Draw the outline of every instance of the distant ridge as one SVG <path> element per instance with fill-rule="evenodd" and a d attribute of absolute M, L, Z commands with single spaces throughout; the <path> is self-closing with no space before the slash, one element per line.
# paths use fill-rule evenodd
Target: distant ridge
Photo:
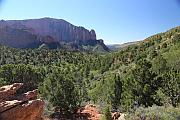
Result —
<path fill-rule="evenodd" d="M 120 50 L 126 48 L 131 45 L 137 44 L 141 41 L 136 41 L 132 42 L 129 42 L 121 44 L 115 44 L 107 45 L 108 48 L 113 51 Z"/>

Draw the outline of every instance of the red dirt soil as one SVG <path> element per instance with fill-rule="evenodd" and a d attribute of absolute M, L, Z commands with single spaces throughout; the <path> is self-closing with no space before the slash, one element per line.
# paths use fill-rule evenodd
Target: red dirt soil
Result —
<path fill-rule="evenodd" d="M 100 118 L 102 114 L 100 114 L 100 113 L 96 106 L 94 105 L 90 105 L 92 104 L 88 105 L 87 105 L 77 112 L 80 114 L 76 117 L 80 118 L 84 118 L 86 120 L 100 120 Z"/>

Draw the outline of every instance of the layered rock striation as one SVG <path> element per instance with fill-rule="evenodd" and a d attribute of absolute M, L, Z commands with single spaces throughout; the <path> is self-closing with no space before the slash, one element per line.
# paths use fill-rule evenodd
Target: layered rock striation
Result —
<path fill-rule="evenodd" d="M 43 36 L 51 36 L 56 40 L 60 42 L 62 41 L 65 42 L 71 42 L 77 40 L 84 40 L 82 41 L 91 40 L 96 40 L 96 34 L 94 30 L 89 31 L 83 27 L 75 26 L 70 23 L 66 21 L 61 19 L 45 18 L 42 18 L 40 19 L 21 20 L 14 20 L 6 21 L 6 23 L 7 25 L 17 29 L 27 29 L 33 33 L 36 34 Z"/>
<path fill-rule="evenodd" d="M 20 95 L 16 94 L 16 91 L 21 88 L 23 84 L 19 83 L 14 83 L 16 84 L 4 86 L 0 88 L 0 120 L 42 120 L 42 116 L 41 116 L 43 111 L 44 105 L 44 104 L 43 100 L 39 99 L 37 99 L 37 90 L 31 91 L 28 92 Z"/>
<path fill-rule="evenodd" d="M 60 48 L 64 49 L 65 48 L 72 50 L 86 50 L 84 46 L 92 46 L 90 47 L 100 46 L 104 49 L 102 50 L 108 51 L 109 50 L 104 43 L 103 40 L 97 40 L 95 30 L 88 30 L 83 27 L 79 26 L 76 26 L 62 19 L 44 18 L 40 19 L 17 20 L 6 20 L 8 21 L 2 20 L 0 22 L 0 44 L 12 47 L 19 48 L 38 48 L 42 45 L 45 44 L 45 46 L 47 46 L 51 49 L 55 49 Z"/>

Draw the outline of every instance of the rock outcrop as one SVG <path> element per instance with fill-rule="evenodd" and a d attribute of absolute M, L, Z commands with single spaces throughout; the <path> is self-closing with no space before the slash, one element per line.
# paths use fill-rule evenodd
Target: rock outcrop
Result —
<path fill-rule="evenodd" d="M 123 113 L 118 112 L 114 112 L 113 114 L 112 112 L 112 119 L 115 120 L 125 120 L 125 114 Z"/>
<path fill-rule="evenodd" d="M 39 99 L 37 99 L 37 90 L 31 91 L 28 92 L 23 94 L 19 95 L 16 94 L 16 91 L 21 88 L 23 84 L 19 83 L 14 83 L 16 84 L 4 86 L 0 88 L 0 120 L 39 120 L 43 119 L 41 117 L 43 110 L 44 104 L 43 100 Z"/>
<path fill-rule="evenodd" d="M 18 29 L 27 29 L 32 32 L 32 33 L 41 35 L 42 36 L 51 36 L 56 40 L 60 42 L 62 41 L 67 42 L 72 42 L 76 40 L 96 40 L 96 34 L 94 30 L 89 31 L 83 27 L 75 26 L 68 22 L 64 20 L 60 19 L 46 18 L 43 18 L 41 19 L 22 20 L 14 20 L 6 21 L 7 24 L 12 27 Z"/>
<path fill-rule="evenodd" d="M 74 116 L 74 120 L 101 120 L 99 119 L 103 116 L 102 115 L 96 106 L 91 104 L 89 104 L 85 106 L 81 108 L 80 108 Z"/>
<path fill-rule="evenodd" d="M 69 46 L 66 48 L 74 48 L 78 50 L 80 50 L 84 49 L 84 46 L 93 46 L 100 45 L 106 51 L 108 51 L 108 49 L 105 45 L 103 41 L 104 40 L 97 40 L 95 30 L 88 30 L 83 27 L 79 26 L 72 25 L 72 24 L 66 21 L 61 19 L 46 18 L 43 18 L 39 19 L 19 20 L 6 20 L 8 21 L 1 20 L 0 23 L 0 44 L 5 45 L 12 47 L 19 48 L 37 48 L 43 44 L 49 45 L 51 49 L 62 48 Z"/>
<path fill-rule="evenodd" d="M 19 48 L 36 48 L 40 46 L 40 45 L 44 43 L 50 45 L 50 44 L 54 44 L 58 45 L 57 41 L 55 41 L 53 37 L 49 36 L 43 36 L 37 35 L 32 33 L 27 30 L 25 30 L 9 27 L 11 26 L 3 26 L 5 27 L 0 26 L 0 44 L 5 45 L 12 47 Z"/>

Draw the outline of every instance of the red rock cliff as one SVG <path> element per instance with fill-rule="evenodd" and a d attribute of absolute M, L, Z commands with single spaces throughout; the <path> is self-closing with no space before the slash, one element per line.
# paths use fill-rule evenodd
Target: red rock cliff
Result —
<path fill-rule="evenodd" d="M 42 18 L 40 19 L 22 20 L 14 20 L 6 21 L 7 24 L 12 27 L 20 29 L 19 28 L 25 29 L 27 28 L 31 30 L 34 34 L 38 34 L 42 36 L 51 36 L 56 40 L 60 42 L 64 41 L 65 42 L 72 42 L 76 40 L 84 40 L 82 41 L 89 40 L 96 40 L 96 34 L 94 30 L 89 31 L 83 27 L 77 26 L 75 26 L 70 23 L 66 21 L 61 19 L 46 18 Z"/>

